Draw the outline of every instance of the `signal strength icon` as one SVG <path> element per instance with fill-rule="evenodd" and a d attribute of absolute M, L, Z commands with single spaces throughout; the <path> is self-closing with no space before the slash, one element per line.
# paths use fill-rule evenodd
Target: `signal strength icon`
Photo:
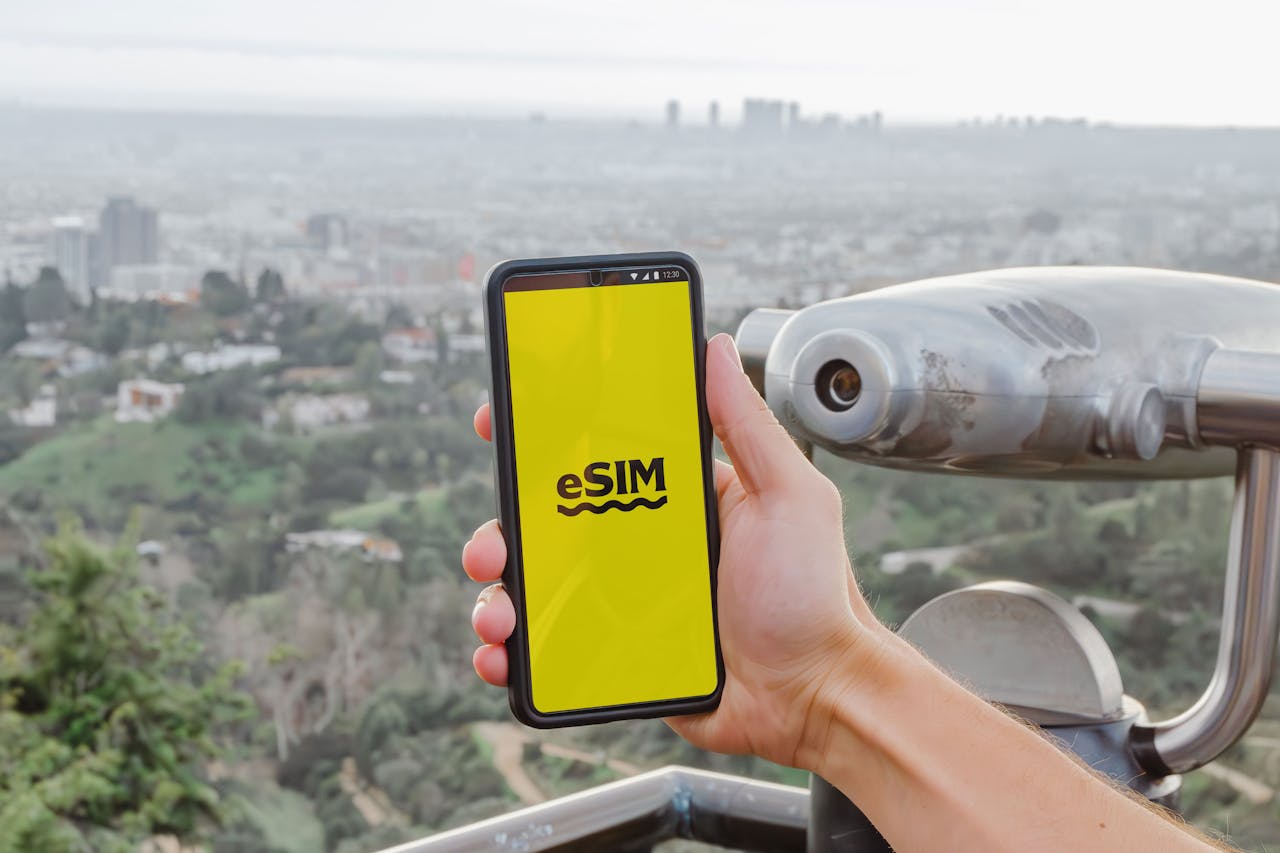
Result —
<path fill-rule="evenodd" d="M 649 276 L 650 274 L 646 272 L 642 278 L 641 280 L 643 281 L 647 281 L 649 280 Z"/>
<path fill-rule="evenodd" d="M 639 273 L 637 272 L 633 272 L 630 274 L 633 281 L 635 281 L 639 275 Z"/>

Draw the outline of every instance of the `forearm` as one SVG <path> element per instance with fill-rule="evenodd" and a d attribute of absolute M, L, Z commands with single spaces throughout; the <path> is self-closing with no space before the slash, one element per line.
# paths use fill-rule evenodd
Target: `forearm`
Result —
<path fill-rule="evenodd" d="M 1213 847 L 1107 783 L 1031 729 L 962 688 L 902 640 L 877 626 L 857 643 L 858 651 L 839 664 L 810 712 L 800 762 L 850 796 L 898 851 L 975 850 L 1205 851 Z"/>

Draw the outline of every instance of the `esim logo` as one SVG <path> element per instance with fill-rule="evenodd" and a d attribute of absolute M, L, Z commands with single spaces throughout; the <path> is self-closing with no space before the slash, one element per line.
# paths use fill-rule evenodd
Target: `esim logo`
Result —
<path fill-rule="evenodd" d="M 640 492 L 665 492 L 664 459 L 656 456 L 646 463 L 639 459 L 593 462 L 586 465 L 581 476 L 574 474 L 565 474 L 558 479 L 556 488 L 560 498 L 566 501 L 575 501 L 582 497 L 597 498 L 613 495 L 638 495 L 627 501 L 611 498 L 601 503 L 584 500 L 572 505 L 558 504 L 557 511 L 564 516 L 576 516 L 585 511 L 598 515 L 611 510 L 629 512 L 638 508 L 657 509 L 667 504 L 667 496 L 645 497 Z"/>

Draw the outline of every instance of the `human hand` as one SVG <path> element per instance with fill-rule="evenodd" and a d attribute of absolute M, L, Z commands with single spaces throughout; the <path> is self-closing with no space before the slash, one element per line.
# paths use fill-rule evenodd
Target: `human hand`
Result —
<path fill-rule="evenodd" d="M 804 766 L 806 750 L 819 749 L 825 723 L 812 709 L 830 705 L 826 692 L 847 690 L 847 681 L 827 681 L 852 656 L 873 655 L 885 632 L 858 591 L 843 539 L 841 500 L 837 488 L 805 459 L 743 372 L 732 338 L 719 334 L 707 346 L 707 403 L 711 422 L 733 465 L 715 463 L 721 539 L 718 585 L 719 631 L 727 679 L 719 708 L 706 714 L 668 718 L 668 725 L 696 746 L 718 752 L 751 753 L 782 764 Z M 473 657 L 476 671 L 487 683 L 506 685 L 508 664 L 504 643 L 515 627 L 516 611 L 500 583 L 482 590 L 471 619 L 482 644 Z M 463 570 L 481 583 L 500 579 L 506 560 L 506 546 L 496 520 L 481 526 L 462 551 Z M 476 412 L 475 429 L 486 441 L 492 437 L 488 405 Z"/>

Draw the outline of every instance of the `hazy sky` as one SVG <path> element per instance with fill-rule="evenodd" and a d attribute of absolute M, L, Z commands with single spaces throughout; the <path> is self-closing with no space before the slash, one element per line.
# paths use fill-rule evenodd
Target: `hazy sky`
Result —
<path fill-rule="evenodd" d="M 718 98 L 730 120 L 747 94 L 799 100 L 806 113 L 883 111 L 889 121 L 947 120 L 978 115 L 1055 115 L 1140 123 L 1280 125 L 1280 7 L 1269 0 L 1060 0 L 1052 3 L 1029 0 L 652 0 L 624 3 L 607 0 L 358 0 L 223 0 L 200 4 L 182 0 L 0 0 L 0 99 L 24 103 L 265 111 L 519 115 L 540 109 L 552 116 L 610 115 L 657 119 L 667 98 L 680 99 L 689 120 L 704 120 L 707 102 Z"/>

